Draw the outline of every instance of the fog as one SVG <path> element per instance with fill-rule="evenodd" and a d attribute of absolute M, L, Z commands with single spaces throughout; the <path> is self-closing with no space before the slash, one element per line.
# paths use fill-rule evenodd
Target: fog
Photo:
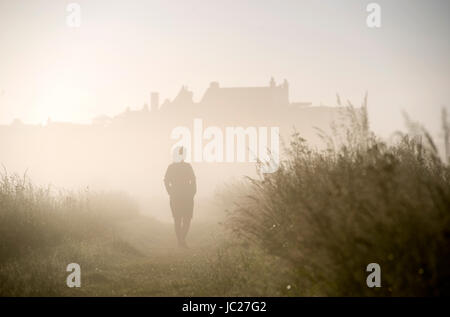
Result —
<path fill-rule="evenodd" d="M 0 296 L 154 296 L 225 297 L 310 296 L 448 296 L 450 211 L 450 126 L 449 119 L 450 81 L 449 0 L 381 0 L 373 1 L 351 0 L 226 0 L 80 0 L 70 1 L 28 0 L 0 1 Z"/>
<path fill-rule="evenodd" d="M 183 86 L 175 98 L 160 105 L 157 93 L 149 94 L 148 104 L 136 109 L 127 109 L 113 117 L 101 116 L 93 119 L 91 124 L 79 124 L 49 121 L 44 125 L 27 125 L 18 120 L 10 125 L 1 126 L 0 143 L 2 150 L 1 161 L 8 173 L 27 174 L 33 181 L 43 186 L 49 185 L 54 191 L 63 190 L 124 191 L 140 202 L 141 212 L 165 221 L 171 220 L 167 196 L 163 184 L 165 170 L 172 161 L 171 151 L 177 144 L 184 146 L 191 152 L 186 160 L 192 163 L 197 179 L 198 189 L 196 204 L 196 219 L 209 220 L 214 213 L 214 201 L 218 186 L 241 179 L 245 176 L 257 177 L 258 168 L 257 161 L 266 159 L 268 155 L 278 153 L 282 155 L 284 145 L 294 131 L 298 131 L 311 142 L 318 144 L 317 127 L 327 130 L 333 119 L 339 119 L 339 107 L 313 107 L 308 104 L 289 102 L 289 82 L 276 83 L 272 78 L 264 87 L 220 87 L 219 83 L 213 82 L 205 92 L 201 101 L 196 103 L 192 101 L 192 92 Z M 234 130 L 235 134 L 229 134 L 230 129 Z"/>

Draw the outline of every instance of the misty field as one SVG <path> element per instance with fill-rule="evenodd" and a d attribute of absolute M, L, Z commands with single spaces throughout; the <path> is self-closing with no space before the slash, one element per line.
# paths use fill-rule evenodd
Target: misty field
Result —
<path fill-rule="evenodd" d="M 326 147 L 321 149 L 312 148 L 296 133 L 286 147 L 286 156 L 277 172 L 224 186 L 217 197 L 218 204 L 227 216 L 221 224 L 194 222 L 188 240 L 190 249 L 177 249 L 172 226 L 141 215 L 135 203 L 124 193 L 78 192 L 56 192 L 47 188 L 35 188 L 26 176 L 8 175 L 5 171 L 0 182 L 0 296 L 419 296 L 450 295 L 450 168 L 440 157 L 432 140 L 424 130 L 419 134 L 402 134 L 389 144 L 380 140 L 370 132 L 366 115 L 360 117 L 350 108 L 350 125 L 344 129 L 337 129 L 333 137 L 323 136 Z M 66 287 L 66 265 L 74 262 L 81 265 L 81 288 Z M 366 284 L 366 265 L 377 262 L 381 268 L 381 288 L 368 288 Z"/>
<path fill-rule="evenodd" d="M 0 296 L 185 296 L 270 295 L 279 287 L 277 294 L 283 295 L 282 285 L 265 284 L 261 274 L 271 274 L 271 264 L 276 265 L 277 259 L 254 250 L 250 251 L 238 242 L 225 239 L 218 224 L 195 224 L 190 235 L 191 249 L 185 250 L 177 248 L 172 225 L 158 222 L 150 218 L 139 215 L 133 202 L 125 195 L 118 193 L 108 193 L 70 192 L 51 195 L 49 189 L 36 188 L 24 177 L 3 175 L 0 185 L 0 231 L 1 235 L 0 250 Z M 81 265 L 81 288 L 67 288 L 66 279 L 70 272 L 66 272 L 67 265 L 74 262 Z"/>

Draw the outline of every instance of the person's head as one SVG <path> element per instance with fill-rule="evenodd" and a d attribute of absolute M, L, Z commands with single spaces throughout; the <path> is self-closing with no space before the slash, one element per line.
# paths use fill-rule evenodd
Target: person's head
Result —
<path fill-rule="evenodd" d="M 182 146 L 178 146 L 173 149 L 173 162 L 177 163 L 182 162 L 186 159 L 186 154 L 187 156 L 186 149 L 186 148 Z"/>

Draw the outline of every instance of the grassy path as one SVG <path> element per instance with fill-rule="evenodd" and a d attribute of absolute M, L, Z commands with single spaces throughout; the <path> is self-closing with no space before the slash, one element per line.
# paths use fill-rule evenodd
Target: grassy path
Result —
<path fill-rule="evenodd" d="M 220 226 L 194 223 L 188 236 L 189 250 L 177 248 L 173 226 L 169 224 L 160 223 L 146 217 L 138 217 L 122 223 L 106 237 L 87 242 L 75 242 L 34 252 L 0 267 L 0 296 L 7 296 L 235 296 L 276 296 L 291 295 L 286 293 L 286 286 L 289 282 L 278 261 L 256 250 L 236 245 L 227 240 Z M 68 263 L 78 263 L 81 268 L 81 288 L 67 288 L 66 279 L 69 274 L 66 270 Z"/>
<path fill-rule="evenodd" d="M 140 218 L 123 224 L 114 234 L 116 238 L 113 243 L 114 253 L 106 256 L 107 260 L 98 262 L 98 268 L 87 264 L 83 277 L 83 286 L 79 289 L 67 290 L 68 293 L 92 296 L 100 295 L 105 296 L 208 296 L 205 283 L 208 279 L 208 274 L 214 271 L 211 265 L 217 253 L 217 225 L 212 228 L 204 224 L 193 224 L 189 237 L 189 249 L 182 249 L 177 247 L 172 224 L 157 223 L 150 219 Z M 214 278 L 213 273 L 210 278 Z"/>

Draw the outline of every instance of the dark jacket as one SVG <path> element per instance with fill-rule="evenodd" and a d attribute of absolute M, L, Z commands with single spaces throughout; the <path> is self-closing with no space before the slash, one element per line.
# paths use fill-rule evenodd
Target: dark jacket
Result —
<path fill-rule="evenodd" d="M 191 164 L 184 162 L 173 163 L 169 165 L 165 174 L 164 181 L 165 187 L 167 191 L 171 198 L 193 198 L 196 193 L 197 189 L 196 182 L 196 178 L 193 170 Z"/>

